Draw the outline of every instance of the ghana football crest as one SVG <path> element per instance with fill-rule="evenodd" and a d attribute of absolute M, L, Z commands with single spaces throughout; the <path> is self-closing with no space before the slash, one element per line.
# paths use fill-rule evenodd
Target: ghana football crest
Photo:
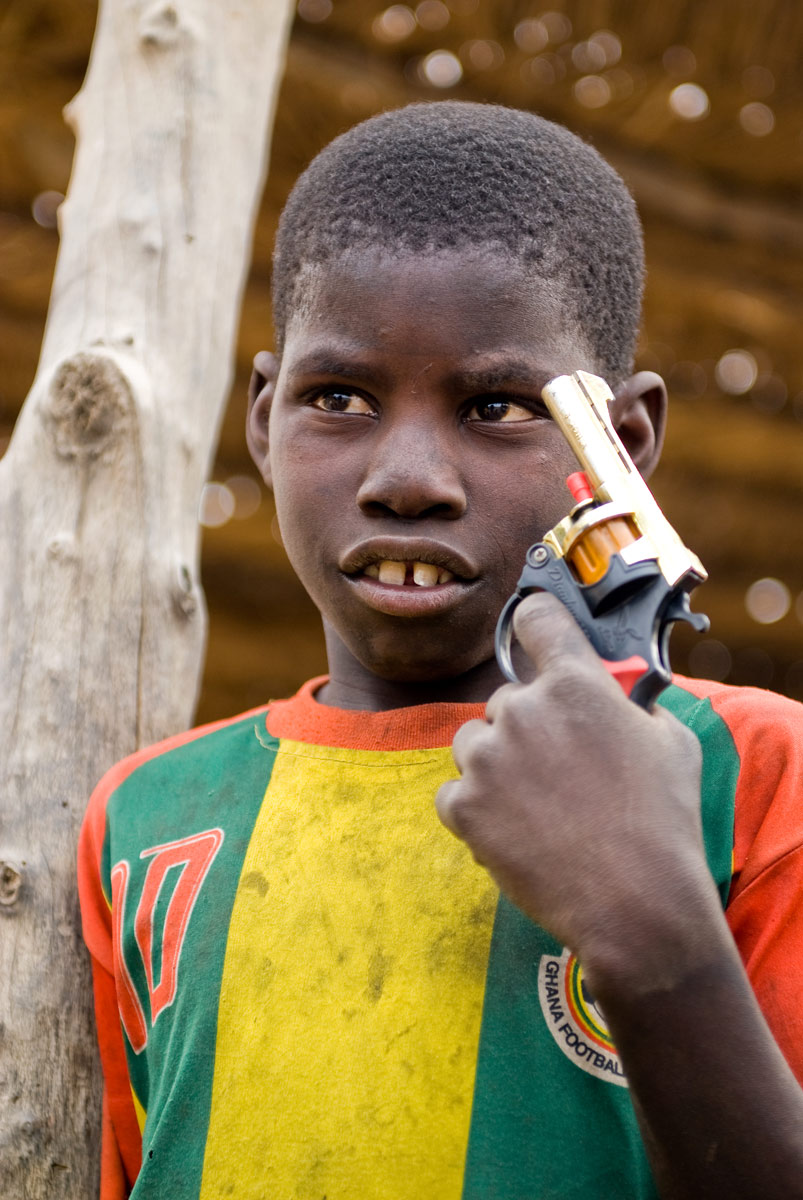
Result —
<path fill-rule="evenodd" d="M 560 956 L 543 955 L 540 960 L 538 976 L 539 999 L 545 1021 L 557 1045 L 570 1061 L 584 1071 L 607 1082 L 626 1087 L 627 1083 L 618 1054 L 609 1033 L 604 1016 L 583 979 L 582 968 L 575 955 L 565 949 Z"/>

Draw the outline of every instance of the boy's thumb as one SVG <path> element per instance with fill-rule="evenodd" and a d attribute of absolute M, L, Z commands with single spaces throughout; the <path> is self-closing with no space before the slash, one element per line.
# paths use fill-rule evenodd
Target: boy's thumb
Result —
<path fill-rule="evenodd" d="M 556 597 L 548 593 L 536 593 L 525 598 L 518 606 L 514 614 L 514 631 L 522 647 L 533 662 L 539 674 L 565 661 L 567 656 L 599 662 L 598 655 L 569 611 Z"/>

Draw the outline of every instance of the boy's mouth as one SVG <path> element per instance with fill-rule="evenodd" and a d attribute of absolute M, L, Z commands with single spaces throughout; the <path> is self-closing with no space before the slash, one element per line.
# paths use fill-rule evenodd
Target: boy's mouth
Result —
<path fill-rule="evenodd" d="M 392 539 L 375 539 L 354 548 L 342 560 L 341 569 L 369 607 L 390 615 L 407 616 L 433 615 L 441 609 L 451 607 L 477 578 L 477 572 L 471 563 L 449 547 L 432 540 Z"/>
<path fill-rule="evenodd" d="M 453 582 L 468 582 L 476 578 L 477 570 L 465 557 L 450 546 L 429 538 L 387 537 L 370 539 L 346 552 L 339 565 L 341 570 L 351 578 L 363 576 L 389 586 L 433 587 Z"/>

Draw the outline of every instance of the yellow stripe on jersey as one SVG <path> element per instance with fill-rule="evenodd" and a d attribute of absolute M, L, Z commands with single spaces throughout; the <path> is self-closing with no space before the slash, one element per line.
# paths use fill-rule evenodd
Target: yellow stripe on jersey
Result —
<path fill-rule="evenodd" d="M 137 1122 L 141 1134 L 143 1133 L 146 1121 L 146 1112 L 139 1100 L 132 1086 L 130 1089 Z"/>
<path fill-rule="evenodd" d="M 391 752 L 329 749 L 283 739 L 243 866 L 231 921 L 221 991 L 212 1099 L 201 1192 L 202 1200 L 231 1195 L 240 1200 L 460 1200 L 488 955 L 497 891 L 464 846 L 439 825 L 433 802 L 438 785 L 457 773 L 449 749 Z"/>

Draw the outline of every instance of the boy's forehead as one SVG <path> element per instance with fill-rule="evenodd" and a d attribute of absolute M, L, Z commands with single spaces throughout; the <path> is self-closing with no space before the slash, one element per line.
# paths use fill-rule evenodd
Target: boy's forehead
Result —
<path fill-rule="evenodd" d="M 454 250 L 389 252 L 379 247 L 355 249 L 330 261 L 305 268 L 297 281 L 294 308 L 287 328 L 286 348 L 309 351 L 311 345 L 329 342 L 378 349 L 399 342 L 420 346 L 423 353 L 447 350 L 468 357 L 504 351 L 568 358 L 591 365 L 591 351 L 580 329 L 566 284 L 559 278 L 546 279 L 526 269 L 520 260 L 493 247 L 472 247 Z"/>

